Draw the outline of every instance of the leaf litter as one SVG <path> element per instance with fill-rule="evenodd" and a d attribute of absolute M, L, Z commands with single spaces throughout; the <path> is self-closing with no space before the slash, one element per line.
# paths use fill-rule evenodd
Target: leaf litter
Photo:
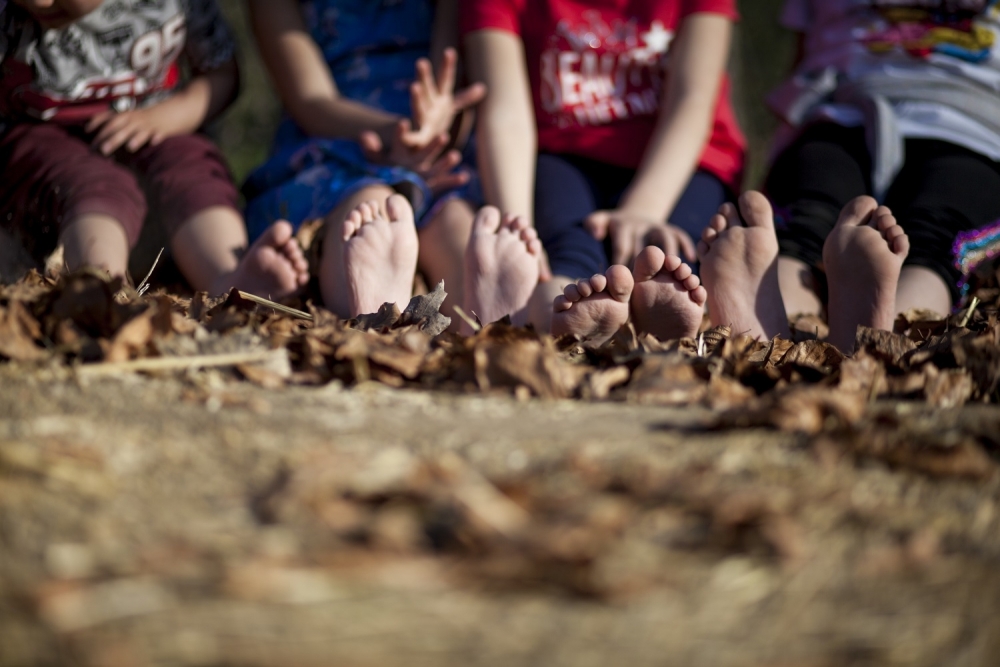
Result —
<path fill-rule="evenodd" d="M 601 348 L 589 348 L 573 337 L 554 338 L 504 322 L 489 323 L 467 338 L 447 332 L 450 321 L 440 313 L 444 286 L 414 298 L 402 312 L 390 305 L 348 322 L 312 304 L 281 310 L 235 291 L 222 298 L 133 291 L 85 271 L 55 279 L 35 273 L 0 289 L 0 359 L 29 368 L 67 368 L 82 380 L 99 375 L 182 373 L 191 386 L 184 395 L 200 400 L 212 393 L 189 374 L 211 368 L 224 385 L 251 384 L 274 392 L 294 387 L 385 385 L 392 388 L 547 399 L 572 399 L 703 410 L 708 416 L 700 432 L 728 433 L 751 428 L 779 432 L 798 449 L 831 466 L 878 464 L 926 478 L 985 483 L 995 481 L 1000 440 L 996 420 L 910 419 L 911 409 L 921 405 L 950 411 L 971 403 L 996 404 L 1000 398 L 1000 298 L 986 294 L 979 306 L 945 319 L 920 311 L 901 315 L 893 333 L 859 328 L 854 351 L 848 355 L 822 340 L 823 324 L 802 318 L 793 323 L 793 339 L 753 340 L 722 327 L 704 329 L 697 338 L 662 342 L 626 326 Z M 371 458 L 320 448 L 278 469 L 253 495 L 250 507 L 259 524 L 290 527 L 316 541 L 312 564 L 248 563 L 219 572 L 218 589 L 236 598 L 297 604 L 337 596 L 324 581 L 324 567 L 350 568 L 354 557 L 438 557 L 453 563 L 452 575 L 474 587 L 551 590 L 610 602 L 675 582 L 676 553 L 712 558 L 740 554 L 792 570 L 813 556 L 806 513 L 825 503 L 824 489 L 813 489 L 795 503 L 787 493 L 721 481 L 694 463 L 666 469 L 651 468 L 642 456 L 587 455 L 576 451 L 499 474 L 486 474 L 457 453 L 424 454 L 389 446 Z M 40 617 L 58 632 L 73 632 L 117 618 L 152 613 L 176 604 L 170 588 L 146 572 L 134 579 L 37 592 Z M 0 450 L 0 476 L 37 479 L 85 498 L 108 497 L 104 461 L 93 453 L 55 442 L 39 451 L 7 442 Z M 858 567 L 867 572 L 894 571 L 936 559 L 941 548 L 938 533 L 913 526 Z"/>

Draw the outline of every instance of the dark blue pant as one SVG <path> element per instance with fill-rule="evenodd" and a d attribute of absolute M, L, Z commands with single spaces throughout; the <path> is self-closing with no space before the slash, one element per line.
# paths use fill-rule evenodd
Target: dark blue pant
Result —
<path fill-rule="evenodd" d="M 542 243 L 548 255 L 553 273 L 575 279 L 590 277 L 607 269 L 610 244 L 594 239 L 582 224 L 587 216 L 597 210 L 614 209 L 636 173 L 634 169 L 620 167 L 580 157 L 567 155 L 539 154 L 537 163 L 535 193 L 535 223 Z M 692 178 L 669 218 L 670 223 L 684 230 L 696 241 L 721 204 L 732 198 L 726 186 L 715 175 L 699 170 Z"/>

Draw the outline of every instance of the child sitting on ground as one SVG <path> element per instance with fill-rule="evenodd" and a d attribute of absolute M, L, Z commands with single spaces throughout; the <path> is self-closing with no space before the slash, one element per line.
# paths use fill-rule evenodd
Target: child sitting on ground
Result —
<path fill-rule="evenodd" d="M 593 0 L 465 0 L 461 26 L 472 80 L 485 83 L 489 92 L 479 111 L 477 147 L 487 202 L 528 217 L 536 225 L 556 278 L 538 285 L 530 281 L 502 284 L 505 305 L 515 310 L 516 319 L 557 334 L 576 333 L 596 345 L 610 337 L 631 316 L 638 329 L 665 339 L 695 334 L 701 324 L 705 294 L 692 270 L 676 254 L 695 260 L 691 237 L 698 237 L 718 207 L 739 189 L 744 143 L 729 104 L 725 70 L 735 12 L 734 0 L 644 0 L 637 2 L 597 2 Z M 485 320 L 508 314 L 480 307 Z M 635 267 L 609 266 L 604 240 L 610 239 L 610 261 Z M 504 264 L 494 257 L 488 264 Z"/>
<path fill-rule="evenodd" d="M 743 214 L 750 228 L 736 230 L 738 250 L 732 247 L 730 226 L 739 222 L 735 210 L 727 210 L 706 234 L 706 252 L 737 252 L 750 259 L 739 267 L 748 303 L 711 312 L 714 318 L 729 319 L 756 335 L 788 334 L 785 312 L 819 314 L 826 298 L 831 342 L 847 352 L 853 348 L 857 325 L 891 330 L 897 313 L 919 307 L 947 314 L 957 302 L 959 273 L 953 264 L 952 245 L 958 233 L 983 226 L 1000 219 L 1000 61 L 994 52 L 1000 29 L 1000 11 L 995 0 L 788 0 L 783 22 L 804 35 L 801 61 L 793 78 L 772 96 L 772 104 L 786 122 L 765 188 L 777 211 L 777 242 L 773 239 L 771 206 L 758 195 L 747 195 Z"/>
<path fill-rule="evenodd" d="M 443 279 L 449 296 L 446 306 L 463 302 L 463 260 L 474 218 L 469 170 L 455 170 L 462 158 L 450 135 L 457 115 L 483 98 L 484 88 L 478 85 L 453 94 L 457 72 L 455 0 L 400 0 L 394 3 L 365 0 L 249 0 L 252 22 L 260 50 L 288 116 L 277 131 L 272 157 L 249 178 L 244 190 L 248 198 L 247 223 L 252 237 L 280 218 L 297 225 L 321 218 L 325 223 L 316 241 L 319 286 L 324 305 L 345 319 L 376 311 L 386 301 L 404 308 L 411 295 L 415 270 L 419 267 L 431 285 Z"/>
<path fill-rule="evenodd" d="M 213 0 L 168 0 L 128 3 L 85 0 L 0 0 L 0 223 L 39 260 L 61 243 L 68 269 L 96 266 L 115 276 L 125 276 L 130 248 L 136 243 L 148 208 L 157 211 L 167 230 L 175 261 L 194 289 L 220 293 L 233 287 L 275 298 L 286 296 L 307 282 L 306 265 L 288 225 L 275 225 L 249 250 L 234 186 L 219 150 L 196 131 L 230 104 L 238 90 L 235 44 Z M 180 75 L 182 59 L 193 74 L 185 83 Z"/>

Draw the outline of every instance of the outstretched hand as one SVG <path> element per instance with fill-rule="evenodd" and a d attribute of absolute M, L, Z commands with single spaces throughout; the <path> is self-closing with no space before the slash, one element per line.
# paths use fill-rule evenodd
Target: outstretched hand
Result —
<path fill-rule="evenodd" d="M 695 246 L 689 235 L 680 228 L 637 214 L 622 210 L 603 210 L 592 213 L 585 221 L 585 227 L 596 239 L 601 240 L 610 235 L 612 248 L 612 263 L 628 265 L 645 246 L 652 245 L 659 247 L 668 255 L 679 255 L 690 261 L 696 261 Z"/>
<path fill-rule="evenodd" d="M 359 143 L 367 159 L 376 164 L 389 164 L 406 168 L 420 175 L 435 195 L 464 185 L 470 180 L 470 174 L 466 171 L 453 171 L 461 162 L 461 154 L 456 150 L 443 151 L 449 142 L 448 134 L 443 133 L 433 137 L 424 147 L 412 148 L 406 138 L 412 132 L 410 122 L 404 119 L 398 122 L 390 144 L 386 147 L 378 133 L 371 131 L 362 133 L 359 139 Z"/>
<path fill-rule="evenodd" d="M 416 77 L 410 88 L 411 99 L 412 129 L 405 138 L 412 149 L 424 146 L 440 134 L 448 132 L 456 116 L 466 109 L 478 104 L 486 96 L 486 86 L 481 83 L 476 83 L 458 92 L 454 91 L 457 71 L 457 54 L 454 48 L 448 48 L 444 51 L 441 65 L 435 77 L 430 61 L 424 57 L 418 60 L 415 67 Z"/>

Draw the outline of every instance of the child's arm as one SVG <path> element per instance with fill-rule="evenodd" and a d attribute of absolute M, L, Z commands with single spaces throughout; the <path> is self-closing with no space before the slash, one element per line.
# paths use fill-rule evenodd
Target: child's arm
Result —
<path fill-rule="evenodd" d="M 465 38 L 468 67 L 472 81 L 485 83 L 488 93 L 478 112 L 477 131 L 477 146 L 481 179 L 486 201 L 509 213 L 521 215 L 533 221 L 535 168 L 537 153 L 537 134 L 522 42 L 518 36 L 501 30 L 487 29 L 471 32 Z"/>
<path fill-rule="evenodd" d="M 595 212 L 587 221 L 588 227 L 599 239 L 610 233 L 612 237 L 612 262 L 628 263 L 647 242 L 662 246 L 667 253 L 682 251 L 689 260 L 695 260 L 693 242 L 683 231 L 663 222 L 674 208 L 696 168 L 710 133 L 721 82 L 727 61 L 732 30 L 731 20 L 718 14 L 692 14 L 682 22 L 670 56 L 672 60 L 668 81 L 662 97 L 658 121 L 638 171 L 616 210 Z"/>
<path fill-rule="evenodd" d="M 398 164 L 422 173 L 433 188 L 446 187 L 450 182 L 448 173 L 457 163 L 457 155 L 441 152 L 448 142 L 447 132 L 455 113 L 481 99 L 483 92 L 470 89 L 453 95 L 455 60 L 454 50 L 445 54 L 436 79 L 428 61 L 422 60 L 417 67 L 417 80 L 413 83 L 414 121 L 341 97 L 320 50 L 309 33 L 302 19 L 298 3 L 293 0 L 249 0 L 252 26 L 263 58 L 287 112 L 305 132 L 313 136 L 358 140 L 371 158 Z"/>
<path fill-rule="evenodd" d="M 124 146 L 129 152 L 135 152 L 147 144 L 156 145 L 168 137 L 193 133 L 228 107 L 239 92 L 239 70 L 234 58 L 219 67 L 197 75 L 182 88 L 163 101 L 150 106 L 120 113 L 109 111 L 99 114 L 90 120 L 86 127 L 86 132 L 97 132 L 91 143 L 106 156 Z"/>
<path fill-rule="evenodd" d="M 320 50 L 309 33 L 300 14 L 299 3 L 294 0 L 248 0 L 251 23 L 262 57 L 287 112 L 308 135 L 356 140 L 365 131 L 375 131 L 385 144 L 391 142 L 401 117 L 341 97 Z"/>

